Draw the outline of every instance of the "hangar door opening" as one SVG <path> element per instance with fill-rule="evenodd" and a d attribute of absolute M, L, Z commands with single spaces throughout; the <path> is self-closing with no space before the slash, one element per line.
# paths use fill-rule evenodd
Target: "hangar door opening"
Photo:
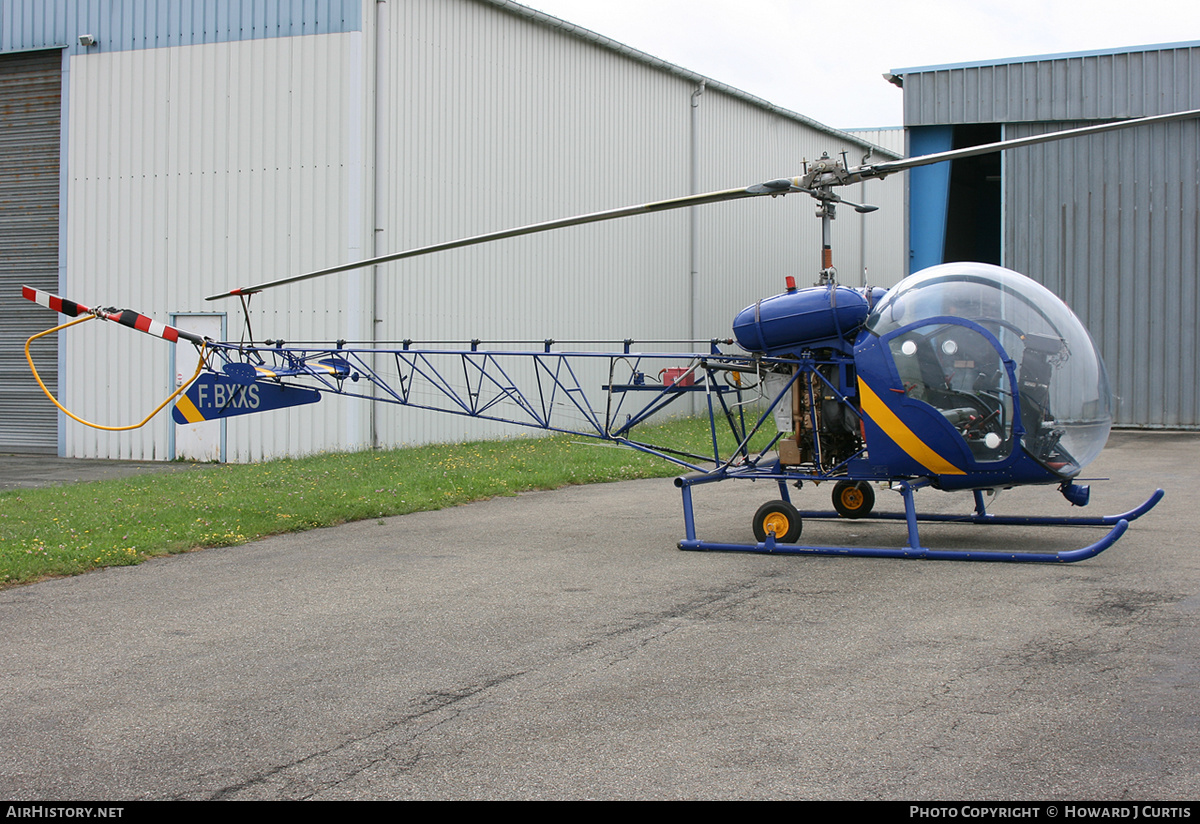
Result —
<path fill-rule="evenodd" d="M 57 410 L 47 401 L 30 373 L 24 355 L 24 342 L 32 335 L 60 322 L 55 314 L 20 297 L 22 284 L 58 293 L 60 124 L 62 53 L 60 49 L 0 55 L 0 314 L 6 321 L 0 325 L 0 452 L 57 453 Z M 33 353 L 41 375 L 52 392 L 58 389 L 58 346 L 54 336 L 36 342 Z"/>
<path fill-rule="evenodd" d="M 1001 157 L 999 152 L 914 169 L 909 173 L 910 223 L 910 273 L 940 263 L 968 260 L 1002 265 L 1002 216 Z M 1000 124 L 960 124 L 914 127 L 909 130 L 909 156 L 922 155 L 996 142 L 1002 139 Z"/>

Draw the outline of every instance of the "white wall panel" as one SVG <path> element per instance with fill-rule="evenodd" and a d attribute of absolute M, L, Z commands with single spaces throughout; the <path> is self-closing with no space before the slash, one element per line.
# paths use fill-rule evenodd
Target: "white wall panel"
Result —
<path fill-rule="evenodd" d="M 363 246 L 362 237 L 350 237 L 351 215 L 364 204 L 350 201 L 347 157 L 351 140 L 349 109 L 362 103 L 352 79 L 363 67 L 350 60 L 352 34 L 333 34 L 76 56 L 71 65 L 66 294 L 85 303 L 130 307 L 164 320 L 172 312 L 229 311 L 231 332 L 242 328 L 236 305 L 205 303 L 204 294 L 344 261 L 350 248 Z M 86 418 L 106 423 L 132 422 L 169 393 L 168 347 L 152 338 L 95 323 L 66 334 L 69 369 L 66 401 Z M 361 407 L 329 402 L 304 412 L 283 412 L 229 421 L 229 456 L 235 460 L 362 446 Z M 342 337 L 363 324 L 344 299 L 351 279 L 307 285 L 280 299 L 255 298 L 254 331 L 259 338 Z M 108 434 L 71 424 L 66 435 L 68 455 L 165 459 L 169 419 L 164 415 L 136 433 Z M 119 391 L 103 391 L 113 375 L 124 381 Z"/>
<path fill-rule="evenodd" d="M 792 275 L 802 287 L 816 282 L 821 266 L 821 223 L 814 215 L 814 201 L 803 195 L 722 204 L 700 210 L 700 286 L 703 326 L 719 327 L 726 336 L 735 311 L 765 296 L 783 291 L 785 276 Z M 833 135 L 800 126 L 727 95 L 705 93 L 701 100 L 701 190 L 801 174 L 805 161 L 846 151 L 846 160 L 852 165 L 862 161 L 863 148 Z M 863 286 L 863 265 L 869 285 L 892 286 L 903 275 L 899 244 L 884 245 L 883 239 L 899 236 L 893 227 L 901 225 L 902 178 L 896 177 L 846 189 L 843 194 L 851 200 L 861 199 L 881 206 L 881 211 L 863 216 L 846 206 L 839 207 L 833 226 L 834 263 L 842 283 Z M 865 225 L 870 243 L 864 248 L 861 234 Z"/>
<path fill-rule="evenodd" d="M 379 217 L 378 254 L 492 230 L 690 193 L 692 80 L 483 3 L 420 0 L 389 8 L 384 30 L 387 99 L 381 105 L 380 184 L 386 191 Z M 689 217 L 684 211 L 569 229 L 380 266 L 380 337 L 395 339 L 683 339 L 689 335 Z M 791 196 L 701 207 L 697 337 L 728 337 L 734 313 L 753 300 L 782 290 L 785 273 L 811 281 L 819 265 L 819 229 L 809 199 Z M 801 173 L 801 159 L 848 148 L 853 163 L 864 153 L 861 146 L 731 95 L 710 89 L 699 100 L 700 192 Z M 388 411 L 384 443 L 463 437 L 499 430 L 448 418 L 424 417 Z M 858 215 L 845 208 L 837 223 L 839 259 L 855 284 L 862 266 Z M 869 247 L 880 272 L 902 272 L 897 241 L 892 256 Z M 898 241 L 902 186 L 890 203 Z"/>
<path fill-rule="evenodd" d="M 516 9 L 474 0 L 364 1 L 362 31 L 72 57 L 67 282 L 87 287 L 67 295 L 86 303 L 119 303 L 164 319 L 171 312 L 226 310 L 234 337 L 242 327 L 235 303 L 205 303 L 203 295 L 343 262 L 492 230 L 802 173 L 802 160 L 847 150 L 853 164 L 865 150 L 856 140 L 714 84 L 702 95 L 695 122 L 691 102 L 699 79 Z M 255 339 L 459 341 L 681 339 L 689 335 L 690 216 L 682 211 L 576 227 L 294 284 L 253 298 Z M 819 227 L 809 199 L 794 195 L 698 208 L 696 334 L 702 338 L 729 336 L 731 319 L 744 305 L 781 290 L 787 273 L 808 284 L 819 267 Z M 479 437 L 511 431 L 503 426 L 326 396 L 320 405 L 229 420 L 227 455 L 237 461 L 325 450 Z M 68 335 L 72 368 L 68 400 L 99 420 L 127 420 L 168 393 L 167 347 L 124 329 L 87 329 Z M 887 285 L 900 274 L 900 178 L 845 193 L 885 206 L 871 221 L 864 243 L 861 217 L 843 206 L 836 224 L 835 255 L 843 283 L 860 284 L 865 261 L 870 283 Z M 163 418 L 135 435 L 111 435 L 71 426 L 67 454 L 164 459 L 169 421 Z M 119 392 L 95 392 L 97 377 L 133 362 L 137 378 Z M 692 182 L 692 148 L 698 152 L 699 181 Z M 592 369 L 593 390 L 608 377 Z"/>
<path fill-rule="evenodd" d="M 480 3 L 413 2 L 392 10 L 386 26 L 388 98 L 381 104 L 380 185 L 384 190 L 377 240 L 379 254 L 466 235 L 686 193 L 690 84 L 597 46 Z M 672 213 L 567 229 L 380 267 L 379 335 L 384 339 L 563 339 L 680 338 L 686 333 L 687 311 L 668 308 L 687 289 L 686 215 Z M 385 410 L 380 422 L 383 443 L 475 436 L 502 429 L 459 420 Z"/>

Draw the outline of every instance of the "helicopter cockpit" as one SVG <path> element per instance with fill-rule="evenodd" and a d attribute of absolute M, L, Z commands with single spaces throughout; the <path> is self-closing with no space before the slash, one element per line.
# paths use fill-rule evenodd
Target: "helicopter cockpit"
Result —
<path fill-rule="evenodd" d="M 931 406 L 959 432 L 976 464 L 993 465 L 1008 458 L 1019 445 L 1048 469 L 1068 478 L 1102 451 L 1111 425 L 1110 390 L 1104 366 L 1090 335 L 1071 310 L 1045 287 L 1013 271 L 986 264 L 960 262 L 931 267 L 905 279 L 876 305 L 864 325 L 887 349 L 900 380 L 905 398 Z"/>

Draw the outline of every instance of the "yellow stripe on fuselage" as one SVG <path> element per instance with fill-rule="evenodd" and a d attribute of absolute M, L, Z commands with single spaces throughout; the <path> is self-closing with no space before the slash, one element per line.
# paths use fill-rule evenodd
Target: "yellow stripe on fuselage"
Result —
<path fill-rule="evenodd" d="M 198 423 L 206 420 L 193 403 L 186 395 L 181 395 L 176 403 L 176 407 L 189 423 Z"/>
<path fill-rule="evenodd" d="M 906 453 L 924 467 L 937 475 L 962 475 L 967 474 L 954 465 L 926 444 L 906 425 L 889 408 L 860 377 L 858 381 L 863 410 L 883 431 L 893 441 Z"/>

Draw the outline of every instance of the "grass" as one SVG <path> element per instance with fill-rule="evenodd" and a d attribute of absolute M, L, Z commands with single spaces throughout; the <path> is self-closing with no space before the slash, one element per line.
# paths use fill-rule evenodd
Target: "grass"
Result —
<path fill-rule="evenodd" d="M 190 471 L 0 493 L 0 588 L 104 567 L 136 564 L 151 557 L 203 548 L 236 545 L 277 534 L 447 507 L 487 498 L 571 485 L 676 475 L 685 470 L 661 459 L 571 435 L 427 446 L 378 452 L 330 454 L 245 465 L 217 465 Z M 686 419 L 638 430 L 641 440 L 712 454 L 707 420 Z M 724 455 L 732 446 L 727 437 L 721 447 Z"/>

